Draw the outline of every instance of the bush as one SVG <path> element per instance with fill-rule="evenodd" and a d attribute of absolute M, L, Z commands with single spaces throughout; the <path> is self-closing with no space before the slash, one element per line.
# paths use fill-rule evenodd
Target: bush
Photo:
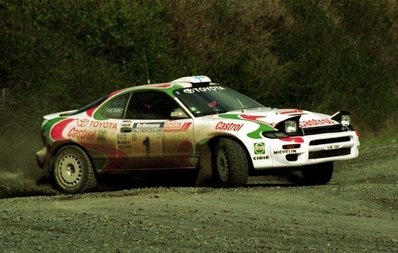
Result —
<path fill-rule="evenodd" d="M 393 45 L 397 43 L 397 16 L 392 15 L 391 9 L 397 9 L 397 5 L 393 2 L 368 0 L 320 2 L 291 0 L 286 2 L 286 7 L 289 11 L 288 22 L 279 27 L 276 37 L 279 42 L 275 44 L 274 51 L 286 69 L 280 83 L 272 88 L 275 92 L 272 98 L 274 104 L 280 105 L 286 100 L 292 107 L 301 107 L 330 113 L 342 109 L 351 111 L 355 120 L 362 128 L 373 131 L 381 128 L 387 119 L 391 118 L 397 107 L 397 96 L 392 95 L 397 86 L 397 69 L 391 66 L 392 58 L 385 56 L 385 50 L 396 56 L 397 52 L 392 50 Z"/>
<path fill-rule="evenodd" d="M 87 103 L 107 92 L 130 85 L 171 80 L 181 76 L 200 74 L 207 74 L 214 80 L 231 86 L 269 106 L 278 107 L 298 107 L 330 113 L 343 109 L 350 110 L 356 123 L 366 130 L 374 131 L 387 126 L 397 129 L 397 90 L 398 70 L 396 46 L 398 42 L 398 4 L 392 0 L 380 1 L 362 0 L 342 1 L 279 1 L 201 0 L 103 1 L 77 1 L 43 0 L 13 1 L 0 1 L 0 108 L 0 112 L 7 121 L 0 127 L 6 132 L 38 129 L 43 114 L 74 108 Z"/>

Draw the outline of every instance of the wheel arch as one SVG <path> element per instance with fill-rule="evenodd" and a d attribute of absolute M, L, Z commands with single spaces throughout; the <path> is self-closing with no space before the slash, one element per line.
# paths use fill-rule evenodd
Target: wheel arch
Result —
<path fill-rule="evenodd" d="M 208 140 L 206 144 L 210 148 L 212 156 L 214 154 L 216 146 L 220 139 L 224 138 L 229 139 L 230 139 L 236 142 L 242 147 L 245 152 L 247 161 L 249 166 L 249 171 L 253 169 L 253 164 L 251 159 L 249 158 L 251 157 L 247 148 L 244 144 L 240 139 L 233 135 L 224 134 L 222 135 L 218 135 L 214 136 Z"/>
<path fill-rule="evenodd" d="M 91 156 L 89 154 L 88 150 L 83 146 L 75 142 L 69 141 L 62 141 L 64 142 L 59 142 L 54 145 L 54 143 L 50 155 L 50 160 L 47 170 L 51 173 L 53 169 L 54 162 L 56 154 L 64 147 L 69 146 L 75 146 L 81 149 L 82 149 L 83 152 L 85 152 L 91 163 L 93 167 L 95 173 L 97 173 L 96 170 L 95 165 L 92 160 Z"/>

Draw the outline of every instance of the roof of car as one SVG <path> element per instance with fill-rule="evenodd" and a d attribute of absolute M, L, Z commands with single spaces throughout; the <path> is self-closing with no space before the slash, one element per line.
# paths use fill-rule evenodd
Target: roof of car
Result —
<path fill-rule="evenodd" d="M 187 88 L 191 88 L 197 85 L 213 85 L 216 83 L 212 83 L 210 78 L 206 76 L 185 76 L 187 77 L 182 77 L 177 79 L 170 82 L 162 83 L 150 84 L 140 85 L 134 86 L 116 91 L 111 94 L 112 95 L 118 94 L 126 91 L 130 91 L 144 89 L 157 89 L 155 90 L 164 89 L 170 89 Z"/>

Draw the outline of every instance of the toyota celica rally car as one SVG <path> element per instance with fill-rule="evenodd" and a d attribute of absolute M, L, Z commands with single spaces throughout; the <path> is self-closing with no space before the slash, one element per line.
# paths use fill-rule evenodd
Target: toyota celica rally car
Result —
<path fill-rule="evenodd" d="M 249 176 L 261 171 L 300 170 L 304 180 L 309 184 L 327 184 L 333 175 L 333 161 L 352 159 L 358 157 L 359 139 L 350 122 L 350 113 L 343 111 L 338 112 L 331 116 L 297 109 L 278 109 L 266 107 L 244 95 L 225 86 L 215 83 L 205 76 L 182 77 L 172 82 L 137 86 L 116 91 L 80 109 L 46 115 L 42 124 L 42 137 L 45 145 L 36 155 L 38 165 L 49 171 L 57 188 L 64 193 L 78 193 L 91 190 L 96 187 L 98 174 L 121 173 L 154 170 L 184 169 L 197 171 L 197 183 L 210 182 L 217 186 L 224 187 L 242 186 L 246 184 Z"/>

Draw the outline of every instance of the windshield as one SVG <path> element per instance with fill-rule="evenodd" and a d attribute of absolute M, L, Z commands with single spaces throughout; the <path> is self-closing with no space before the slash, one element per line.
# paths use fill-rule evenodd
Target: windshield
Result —
<path fill-rule="evenodd" d="M 181 101 L 194 116 L 201 116 L 227 112 L 231 111 L 248 109 L 253 108 L 263 107 L 264 106 L 250 98 L 246 96 L 227 87 L 216 85 L 218 86 L 205 86 L 189 88 L 185 88 L 179 89 L 174 91 L 174 95 Z"/>

